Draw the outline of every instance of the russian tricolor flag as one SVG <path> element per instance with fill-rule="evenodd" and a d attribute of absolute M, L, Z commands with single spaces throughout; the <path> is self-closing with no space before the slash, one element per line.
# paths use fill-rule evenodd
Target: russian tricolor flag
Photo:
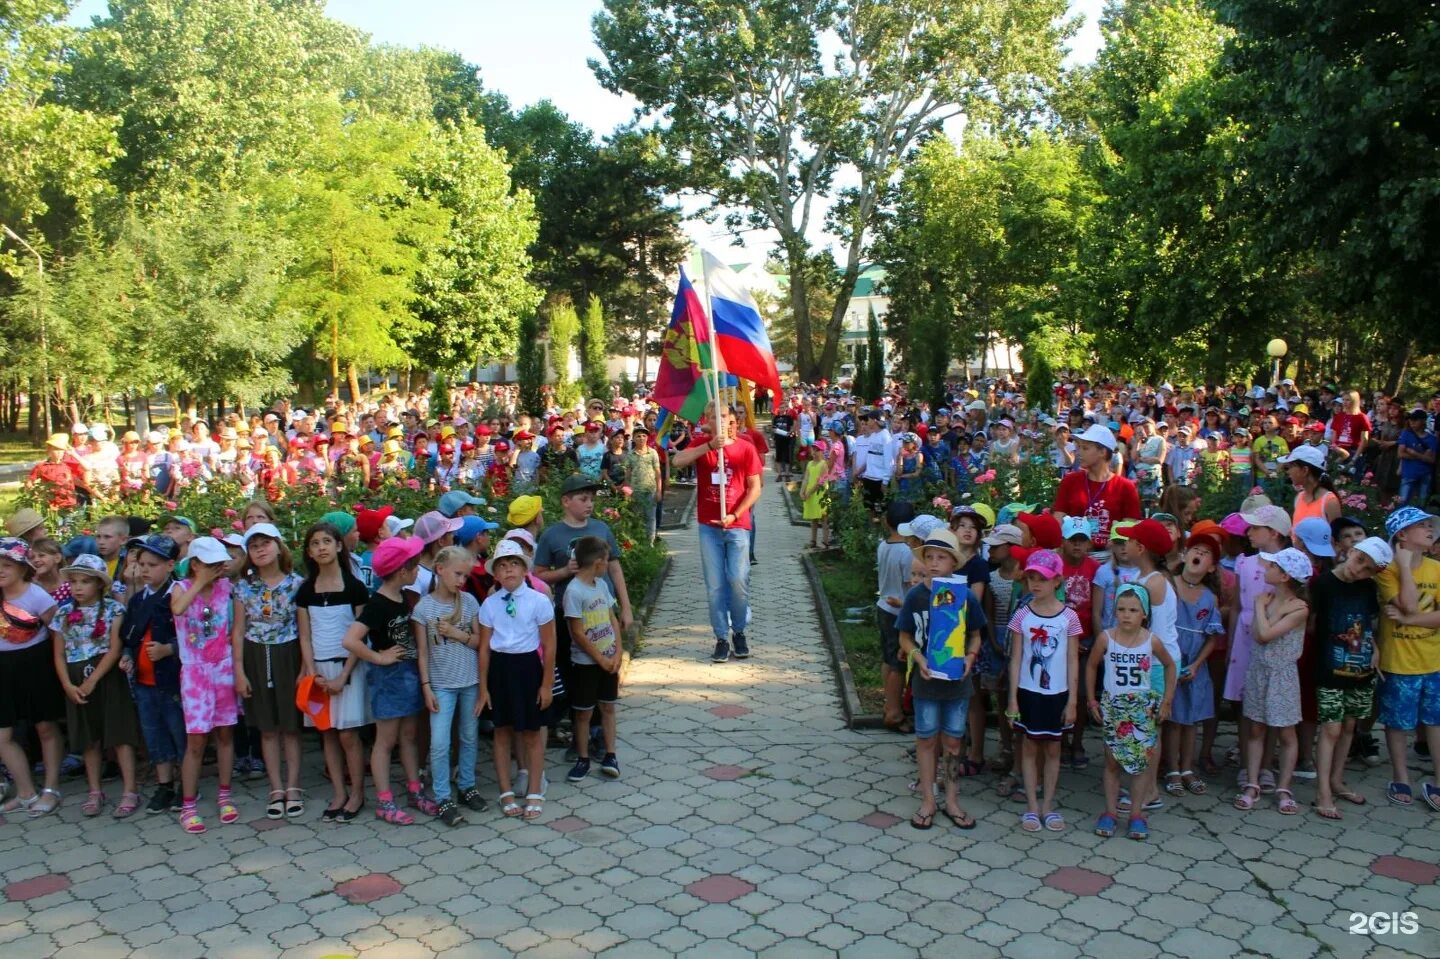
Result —
<path fill-rule="evenodd" d="M 753 298 L 741 283 L 737 274 L 706 250 L 703 254 L 703 266 L 717 347 L 724 361 L 723 368 L 732 374 L 768 388 L 773 396 L 779 396 L 782 390 L 775 359 L 764 323 Z"/>

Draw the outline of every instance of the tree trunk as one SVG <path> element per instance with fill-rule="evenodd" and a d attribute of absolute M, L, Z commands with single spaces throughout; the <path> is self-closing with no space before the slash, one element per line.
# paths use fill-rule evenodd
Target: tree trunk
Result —
<path fill-rule="evenodd" d="M 838 356 L 840 336 L 850 301 L 853 297 L 859 273 L 858 258 L 852 257 L 842 276 L 829 322 L 827 323 L 821 355 L 817 361 L 812 363 L 813 369 L 805 378 L 807 382 L 815 382 L 822 378 L 828 378 L 834 369 Z M 880 364 L 882 381 L 884 377 L 884 347 L 882 342 L 881 357 L 871 357 L 872 361 Z M 807 315 L 806 334 L 800 338 L 805 349 L 810 350 L 809 328 Z M 797 335 L 799 329 L 797 320 Z"/>
<path fill-rule="evenodd" d="M 642 327 L 640 334 L 637 361 L 637 384 L 647 383 L 648 341 L 648 332 Z"/>
<path fill-rule="evenodd" d="M 353 362 L 348 364 L 347 373 L 347 378 L 351 394 L 350 401 L 353 404 L 359 403 L 361 398 L 357 366 Z"/>
<path fill-rule="evenodd" d="M 816 375 L 818 368 L 814 355 L 810 319 L 808 311 L 808 289 L 806 275 L 806 248 L 803 238 L 794 238 L 785 243 L 789 282 L 790 305 L 793 314 L 796 339 L 796 366 L 802 382 L 812 383 L 819 379 Z"/>
<path fill-rule="evenodd" d="M 1413 357 L 1415 342 L 1413 338 L 1406 338 L 1392 355 L 1384 390 L 1386 395 L 1395 396 L 1403 385 L 1407 374 L 1409 365 Z"/>

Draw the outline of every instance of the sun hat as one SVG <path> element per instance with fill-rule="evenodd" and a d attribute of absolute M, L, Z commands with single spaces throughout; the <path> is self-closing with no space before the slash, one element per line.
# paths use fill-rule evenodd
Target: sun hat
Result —
<path fill-rule="evenodd" d="M 461 526 L 455 531 L 455 539 L 457 544 L 464 546 L 472 542 L 483 532 L 488 532 L 499 528 L 498 524 L 474 515 L 462 517 Z"/>
<path fill-rule="evenodd" d="M 1390 513 L 1385 522 L 1387 537 L 1392 541 L 1398 533 L 1410 527 L 1434 519 L 1431 515 L 1416 507 L 1410 506 L 1405 506 Z"/>
<path fill-rule="evenodd" d="M 1259 559 L 1278 565 L 1291 579 L 1301 583 L 1308 582 L 1313 572 L 1313 567 L 1309 558 L 1301 551 L 1293 547 L 1288 547 L 1277 552 L 1259 552 Z"/>
<path fill-rule="evenodd" d="M 1323 453 L 1318 447 L 1309 445 L 1300 445 L 1287 455 L 1278 458 L 1278 462 L 1283 465 L 1288 465 L 1292 463 L 1303 463 L 1323 472 L 1325 468 L 1325 457 Z"/>
<path fill-rule="evenodd" d="M 1018 527 L 1011 524 L 1001 524 L 994 527 L 981 541 L 991 547 L 1003 545 L 1018 546 L 1023 542 L 1023 533 Z"/>
<path fill-rule="evenodd" d="M 12 537 L 19 538 L 39 527 L 44 526 L 44 519 L 36 510 L 27 507 L 18 510 L 7 519 L 5 523 L 6 532 Z"/>
<path fill-rule="evenodd" d="M 592 492 L 598 489 L 600 484 L 595 480 L 582 473 L 575 473 L 565 479 L 562 484 L 560 492 L 562 496 L 583 492 Z"/>
<path fill-rule="evenodd" d="M 101 557 L 92 553 L 83 553 L 74 557 L 60 572 L 67 574 L 80 574 L 87 575 L 100 579 L 103 584 L 103 591 L 109 591 L 112 580 L 105 562 Z"/>
<path fill-rule="evenodd" d="M 982 533 L 993 524 L 994 514 L 987 504 L 979 504 L 963 503 L 954 507 L 951 512 L 951 520 L 963 517 L 970 517 L 978 521 Z"/>
<path fill-rule="evenodd" d="M 1321 517 L 1308 517 L 1292 527 L 1294 537 L 1300 541 L 1311 555 L 1321 557 L 1335 557 L 1335 552 L 1332 540 L 1332 531 L 1329 523 Z"/>
<path fill-rule="evenodd" d="M 301 678 L 296 687 L 295 704 L 302 714 L 309 718 L 317 730 L 323 731 L 330 730 L 332 723 L 330 712 L 330 695 L 317 683 L 318 677 L 311 674 Z"/>
<path fill-rule="evenodd" d="M 1091 535 L 1091 526 L 1089 518 L 1080 516 L 1068 516 L 1061 522 L 1061 532 L 1062 540 L 1069 540 L 1076 537 L 1090 539 Z"/>
<path fill-rule="evenodd" d="M 1174 546 L 1174 541 L 1171 535 L 1159 521 L 1152 519 L 1137 520 L 1132 526 L 1121 528 L 1121 524 L 1115 524 L 1111 530 L 1111 537 L 1137 542 L 1150 552 L 1162 556 L 1168 554 Z"/>
<path fill-rule="evenodd" d="M 927 539 L 932 533 L 946 526 L 944 520 L 929 514 L 921 514 L 906 522 L 902 523 L 895 527 L 897 533 L 906 537 L 914 537 L 923 540 Z"/>
<path fill-rule="evenodd" d="M 0 539 L 0 557 L 22 565 L 33 567 L 30 545 L 17 538 Z"/>
<path fill-rule="evenodd" d="M 387 504 L 375 509 L 357 508 L 355 515 L 355 523 L 363 542 L 373 542 L 378 534 L 381 527 L 394 511 L 393 506 Z"/>
<path fill-rule="evenodd" d="M 1393 551 L 1388 543 L 1379 537 L 1370 536 L 1355 545 L 1354 549 L 1364 553 L 1372 559 L 1379 568 L 1385 568 L 1393 562 Z"/>
<path fill-rule="evenodd" d="M 1087 442 L 1102 446 L 1112 452 L 1116 449 L 1117 444 L 1114 433 L 1108 427 L 1095 424 L 1087 428 L 1079 434 L 1073 437 L 1076 442 Z"/>
<path fill-rule="evenodd" d="M 48 438 L 45 445 L 50 448 L 65 450 L 70 449 L 70 438 L 68 434 L 62 433 L 55 433 Z"/>
<path fill-rule="evenodd" d="M 1027 573 L 1034 572 L 1041 574 L 1047 579 L 1059 578 L 1063 576 L 1063 562 L 1060 556 L 1052 550 L 1042 548 L 1032 551 L 1025 560 L 1023 571 Z"/>
<path fill-rule="evenodd" d="M 543 498 L 537 495 L 521 495 L 511 501 L 507 513 L 507 522 L 513 526 L 528 526 L 540 514 L 543 508 Z"/>
<path fill-rule="evenodd" d="M 961 561 L 958 540 L 953 532 L 943 526 L 943 521 L 941 527 L 929 532 L 925 537 L 920 546 L 913 550 L 915 557 L 923 559 L 925 549 L 938 549 L 946 552 L 954 558 L 958 565 Z"/>
<path fill-rule="evenodd" d="M 1292 530 L 1291 520 L 1288 513 L 1281 507 L 1266 503 L 1248 511 L 1242 509 L 1241 516 L 1248 525 L 1255 526 L 1267 527 L 1284 536 L 1290 535 Z"/>
<path fill-rule="evenodd" d="M 138 549 L 152 554 L 164 560 L 173 561 L 177 560 L 179 555 L 179 547 L 171 536 L 161 534 L 153 534 L 142 537 L 133 537 L 126 542 L 127 551 Z"/>
<path fill-rule="evenodd" d="M 393 537 L 380 543 L 370 555 L 370 566 L 374 573 L 383 579 L 389 577 L 423 552 L 426 543 L 417 537 Z"/>
<path fill-rule="evenodd" d="M 1188 533 L 1187 539 L 1196 536 L 1210 536 L 1214 538 L 1223 546 L 1228 542 L 1230 532 L 1220 524 L 1208 519 L 1201 519 L 1192 525 Z"/>
<path fill-rule="evenodd" d="M 208 564 L 222 564 L 230 562 L 230 557 L 228 552 L 219 540 L 210 536 L 204 536 L 196 539 L 190 543 L 186 553 L 185 559 Z"/>
<path fill-rule="evenodd" d="M 463 520 L 456 518 L 448 517 L 437 511 L 431 511 L 422 515 L 415 523 L 415 536 L 427 545 L 437 541 L 448 533 L 453 533 L 461 527 Z"/>
<path fill-rule="evenodd" d="M 486 569 L 493 577 L 495 573 L 495 567 L 498 561 L 504 559 L 518 559 L 524 564 L 527 574 L 530 568 L 530 560 L 523 547 L 516 540 L 503 539 L 497 547 L 494 554 L 486 563 Z"/>

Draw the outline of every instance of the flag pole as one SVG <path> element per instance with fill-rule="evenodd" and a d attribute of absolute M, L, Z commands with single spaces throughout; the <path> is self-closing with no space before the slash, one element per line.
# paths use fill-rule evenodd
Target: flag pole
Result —
<path fill-rule="evenodd" d="M 710 377 L 714 428 L 718 437 L 723 426 L 723 420 L 720 415 L 721 389 L 718 371 L 718 359 L 719 355 L 713 311 L 707 253 L 702 249 L 702 271 L 704 275 L 707 318 L 710 350 Z M 717 471 L 720 478 L 718 489 L 719 518 L 722 529 L 725 528 L 724 521 L 726 514 L 726 485 L 723 442 L 721 447 L 717 452 Z"/>

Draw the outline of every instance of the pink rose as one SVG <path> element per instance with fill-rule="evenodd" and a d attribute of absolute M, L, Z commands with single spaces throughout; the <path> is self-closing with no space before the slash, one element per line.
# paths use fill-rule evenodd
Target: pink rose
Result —
<path fill-rule="evenodd" d="M 622 485 L 620 491 L 623 495 L 628 496 L 633 495 L 633 488 L 628 485 Z"/>
<path fill-rule="evenodd" d="M 411 478 L 406 481 L 405 485 L 410 489 L 414 491 L 418 491 L 421 485 L 418 479 Z"/>
<path fill-rule="evenodd" d="M 235 530 L 239 532 L 244 532 L 244 527 L 241 521 L 237 520 L 231 523 L 231 527 Z"/>
<path fill-rule="evenodd" d="M 174 510 L 178 508 L 178 504 L 174 501 L 170 500 L 166 500 L 163 504 L 167 510 Z"/>
<path fill-rule="evenodd" d="M 233 519 L 239 516 L 238 512 L 232 508 L 227 508 L 223 510 L 224 518 Z"/>
<path fill-rule="evenodd" d="M 218 527 L 210 529 L 210 535 L 216 539 L 220 539 L 224 536 L 224 531 Z"/>
<path fill-rule="evenodd" d="M 1264 489 L 1259 486 L 1254 486 L 1250 492 L 1250 495 L 1264 495 Z"/>

